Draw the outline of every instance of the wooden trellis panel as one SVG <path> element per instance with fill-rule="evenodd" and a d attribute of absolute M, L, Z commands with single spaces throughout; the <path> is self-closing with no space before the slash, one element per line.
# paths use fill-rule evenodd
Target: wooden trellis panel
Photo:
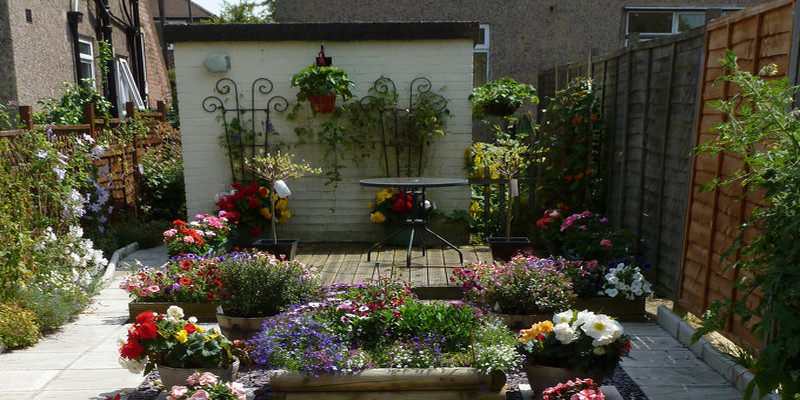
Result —
<path fill-rule="evenodd" d="M 731 269 L 726 270 L 724 266 L 741 256 L 738 252 L 723 263 L 721 257 L 737 235 L 738 227 L 745 221 L 761 198 L 758 194 L 741 199 L 745 189 L 735 184 L 710 192 L 700 192 L 701 186 L 715 178 L 724 178 L 740 167 L 740 157 L 730 154 L 718 154 L 714 158 L 702 153 L 693 159 L 678 297 L 679 305 L 699 316 L 716 300 L 727 298 L 737 299 L 739 294 L 731 285 L 744 272 Z M 709 23 L 707 29 L 704 63 L 701 85 L 701 95 L 695 137 L 695 146 L 714 138 L 711 127 L 724 117 L 707 105 L 709 101 L 730 98 L 736 89 L 727 83 L 713 84 L 714 80 L 725 73 L 719 61 L 729 48 L 738 54 L 740 68 L 754 74 L 767 64 L 776 63 L 780 72 L 778 78 L 782 78 L 790 68 L 790 57 L 792 44 L 793 16 L 796 6 L 794 0 L 778 0 L 763 3 Z M 728 335 L 743 339 L 757 348 L 758 344 L 748 329 L 733 319 L 728 321 Z M 756 230 L 747 235 L 757 235 Z"/>

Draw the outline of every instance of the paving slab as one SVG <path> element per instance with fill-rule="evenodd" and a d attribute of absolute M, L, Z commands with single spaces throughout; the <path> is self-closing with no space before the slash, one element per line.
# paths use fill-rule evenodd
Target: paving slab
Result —
<path fill-rule="evenodd" d="M 28 370 L 4 371 L 0 376 L 0 398 L 14 398 L 6 396 L 5 392 L 34 391 L 42 389 L 59 375 L 63 370 L 52 370 L 41 369 L 37 370 Z"/>

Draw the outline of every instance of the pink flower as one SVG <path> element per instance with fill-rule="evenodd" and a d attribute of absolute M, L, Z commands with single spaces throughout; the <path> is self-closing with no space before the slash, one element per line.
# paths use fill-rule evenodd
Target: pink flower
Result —
<path fill-rule="evenodd" d="M 218 377 L 212 373 L 210 372 L 204 372 L 200 377 L 198 381 L 200 385 L 215 385 L 218 381 Z"/>
<path fill-rule="evenodd" d="M 169 229 L 171 230 L 168 230 L 163 233 L 164 237 L 169 238 L 173 237 L 176 233 L 177 235 L 177 230 L 173 229 Z"/>
<path fill-rule="evenodd" d="M 570 400 L 603 400 L 606 398 L 599 389 L 595 390 L 589 389 L 585 389 L 571 396 Z"/>
<path fill-rule="evenodd" d="M 195 243 L 194 242 L 194 238 L 190 236 L 187 236 L 183 237 L 183 242 L 189 244 Z"/>
<path fill-rule="evenodd" d="M 229 389 L 231 394 L 235 395 L 239 394 L 237 395 L 245 394 L 246 392 L 243 384 L 238 382 L 227 382 L 226 385 Z"/>
<path fill-rule="evenodd" d="M 200 375 L 197 371 L 190 376 L 186 379 L 187 384 L 193 386 L 198 384 L 198 380 L 200 376 Z"/>
<path fill-rule="evenodd" d="M 602 239 L 600 243 L 601 246 L 610 248 L 613 247 L 613 243 L 608 239 Z"/>
<path fill-rule="evenodd" d="M 152 285 L 148 287 L 147 286 L 147 290 L 152 293 L 158 292 L 160 291 L 160 287 L 156 285 Z"/>
<path fill-rule="evenodd" d="M 170 392 L 170 398 L 175 399 L 179 399 L 187 394 L 188 390 L 189 389 L 185 386 L 173 386 Z"/>
<path fill-rule="evenodd" d="M 196 392 L 190 397 L 186 400 L 210 400 L 210 394 L 206 391 L 202 389 L 201 389 Z"/>

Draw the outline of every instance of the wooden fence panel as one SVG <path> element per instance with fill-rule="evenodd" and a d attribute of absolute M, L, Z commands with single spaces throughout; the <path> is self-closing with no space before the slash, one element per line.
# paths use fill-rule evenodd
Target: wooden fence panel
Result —
<path fill-rule="evenodd" d="M 721 257 L 737 235 L 738 228 L 748 217 L 761 198 L 759 193 L 742 200 L 744 189 L 736 184 L 710 192 L 700 192 L 701 186 L 713 179 L 725 177 L 740 167 L 740 156 L 722 153 L 712 157 L 704 154 L 694 157 L 691 169 L 691 179 L 684 239 L 683 265 L 678 294 L 678 302 L 684 308 L 695 314 L 702 314 L 714 301 L 726 298 L 738 299 L 739 294 L 731 284 L 745 272 L 732 269 L 725 270 L 725 266 L 741 257 L 738 251 L 723 263 Z M 741 68 L 754 74 L 770 63 L 776 63 L 781 74 L 785 74 L 797 60 L 798 54 L 791 55 L 793 15 L 797 7 L 793 0 L 779 0 L 764 3 L 708 23 L 704 62 L 701 84 L 701 98 L 694 142 L 696 146 L 713 138 L 712 127 L 725 117 L 707 105 L 709 101 L 731 98 L 737 90 L 727 83 L 713 84 L 715 79 L 725 74 L 720 62 L 728 49 L 736 51 Z M 729 319 L 727 329 L 727 335 L 745 340 L 757 348 L 759 344 L 754 336 L 735 319 Z M 751 239 L 758 234 L 754 228 L 744 236 Z"/>
<path fill-rule="evenodd" d="M 131 142 L 109 146 L 104 153 L 98 155 L 94 162 L 96 168 L 108 168 L 109 175 L 101 178 L 97 181 L 109 190 L 116 208 L 128 210 L 138 217 L 140 210 L 139 199 L 140 195 L 141 179 L 139 168 L 140 160 L 148 152 L 156 149 L 164 143 L 164 137 L 155 134 L 151 131 L 144 137 L 134 137 Z M 30 106 L 20 106 L 21 122 L 31 129 L 44 129 L 51 133 L 53 137 L 65 143 L 69 143 L 71 139 L 86 134 L 97 140 L 101 129 L 116 129 L 119 125 L 128 121 L 127 119 L 113 119 L 107 120 L 95 118 L 93 109 L 89 103 L 88 107 L 84 107 L 85 124 L 73 125 L 33 126 Z M 138 112 L 133 109 L 132 103 L 128 103 L 128 115 L 138 114 L 145 119 L 150 126 L 159 122 L 166 123 L 166 107 L 163 102 L 158 102 L 158 112 Z M 0 137 L 10 137 L 12 141 L 14 136 L 20 134 L 22 130 L 0 131 Z"/>
<path fill-rule="evenodd" d="M 635 44 L 612 54 L 591 58 L 591 75 L 601 91 L 602 111 L 606 118 L 604 152 L 608 156 L 602 163 L 607 179 L 606 213 L 612 221 L 634 232 L 646 242 L 645 257 L 657 267 L 647 275 L 661 295 L 674 297 L 677 291 L 682 249 L 688 185 L 691 160 L 690 153 L 694 142 L 695 122 L 705 29 L 701 28 L 683 34 Z M 588 62 L 579 62 L 544 72 L 539 80 L 544 83 L 554 82 L 555 71 L 576 73 L 581 70 L 575 66 Z M 558 86 L 543 94 L 552 97 Z"/>

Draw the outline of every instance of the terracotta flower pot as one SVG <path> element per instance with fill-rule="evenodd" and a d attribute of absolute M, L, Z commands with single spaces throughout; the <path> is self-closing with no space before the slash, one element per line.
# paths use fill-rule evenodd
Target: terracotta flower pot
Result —
<path fill-rule="evenodd" d="M 313 95 L 309 97 L 309 103 L 312 109 L 316 113 L 329 113 L 333 112 L 335 105 L 336 95 Z"/>

